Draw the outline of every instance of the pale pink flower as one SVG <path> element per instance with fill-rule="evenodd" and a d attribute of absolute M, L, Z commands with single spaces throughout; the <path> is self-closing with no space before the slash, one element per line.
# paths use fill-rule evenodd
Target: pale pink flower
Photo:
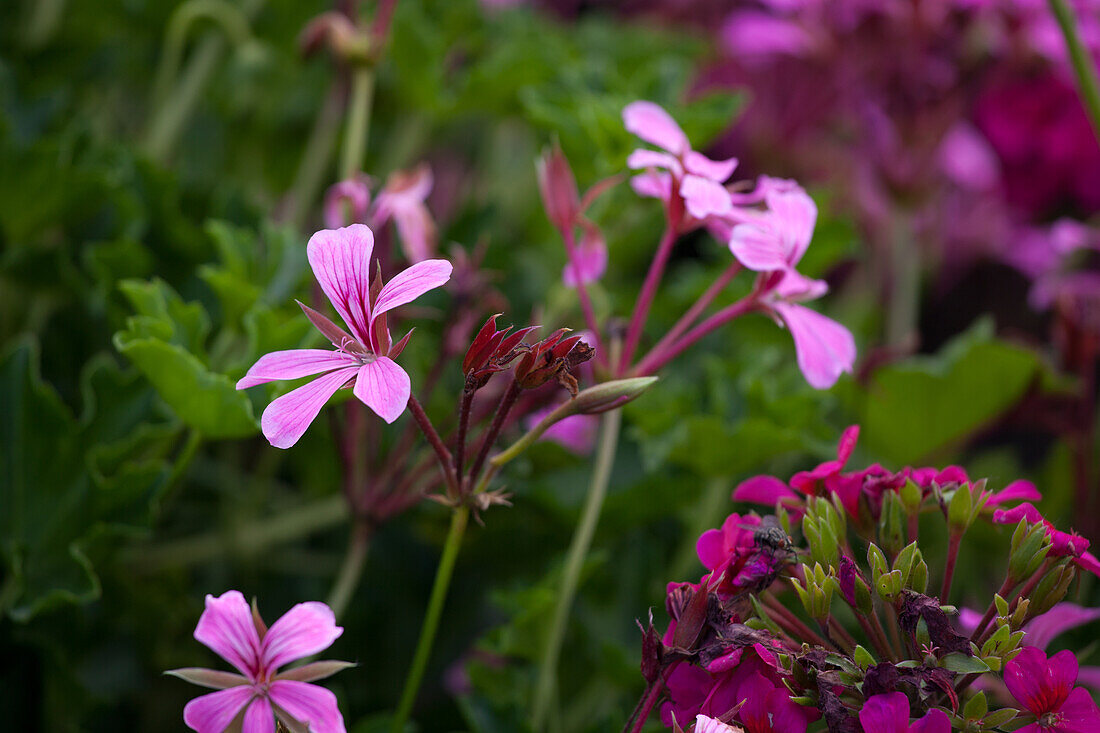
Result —
<path fill-rule="evenodd" d="M 271 733 L 275 728 L 275 716 L 294 730 L 307 729 L 313 733 L 345 733 L 344 723 L 333 692 L 308 682 L 326 677 L 351 665 L 343 662 L 315 662 L 279 673 L 277 667 L 318 653 L 329 647 L 342 633 L 330 608 L 321 602 L 298 603 L 267 629 L 239 591 L 231 590 L 218 597 L 206 595 L 205 608 L 193 635 L 237 669 L 240 674 L 197 668 L 170 670 L 169 674 L 218 691 L 195 698 L 184 707 L 184 723 L 199 733 L 222 733 L 243 713 L 242 733 Z"/>
<path fill-rule="evenodd" d="M 763 188 L 764 211 L 738 209 L 738 216 L 744 220 L 733 226 L 729 235 L 728 245 L 731 252 L 745 268 L 759 272 L 792 270 L 803 257 L 812 239 L 817 217 L 817 208 L 811 197 L 795 182 L 762 177 L 759 188 Z"/>
<path fill-rule="evenodd" d="M 606 270 L 608 259 L 608 251 L 603 235 L 596 226 L 585 226 L 582 238 L 575 248 L 574 253 L 574 261 L 568 263 L 564 266 L 562 276 L 564 284 L 568 287 L 576 287 L 580 282 L 586 284 L 598 281 Z"/>
<path fill-rule="evenodd" d="M 841 324 L 811 309 L 799 304 L 800 301 L 816 299 L 827 291 L 827 285 L 822 281 L 806 278 L 793 269 L 779 275 L 783 278 L 764 299 L 765 305 L 788 327 L 795 345 L 797 361 L 808 383 L 816 389 L 827 389 L 835 383 L 841 374 L 852 371 L 857 352 L 854 339 L 850 331 Z"/>
<path fill-rule="evenodd" d="M 720 720 L 700 714 L 696 716 L 696 723 L 694 729 L 694 733 L 744 733 L 744 729 L 726 724 Z"/>
<path fill-rule="evenodd" d="M 399 273 L 372 296 L 370 282 L 374 236 L 366 225 L 354 224 L 346 228 L 316 232 L 308 243 L 307 256 L 318 282 L 348 328 L 350 334 L 313 309 L 300 304 L 310 321 L 337 347 L 335 351 L 320 349 L 298 349 L 274 352 L 262 356 L 237 384 L 237 390 L 268 382 L 318 375 L 314 380 L 272 401 L 261 416 L 261 430 L 274 447 L 286 448 L 295 444 L 338 388 L 351 386 L 355 396 L 390 424 L 402 414 L 412 393 L 409 375 L 394 361 L 406 345 L 411 331 L 394 344 L 386 324 L 386 313 L 449 281 L 452 264 L 440 259 L 422 261 Z"/>
<path fill-rule="evenodd" d="M 385 186 L 379 193 L 370 221 L 376 230 L 392 219 L 396 226 L 403 251 L 408 261 L 416 263 L 426 260 L 435 253 L 437 238 L 436 225 L 425 203 L 432 189 L 434 180 L 431 168 L 425 162 L 410 171 L 398 171 L 390 175 Z"/>
<path fill-rule="evenodd" d="M 658 147 L 660 151 L 641 148 L 634 150 L 627 159 L 627 165 L 632 169 L 650 169 L 647 173 L 635 177 L 631 184 L 640 195 L 662 198 L 667 203 L 674 189 L 682 198 L 688 213 L 700 221 L 711 215 L 721 215 L 729 212 L 732 207 L 730 194 L 722 185 L 732 174 L 738 162 L 735 158 L 719 161 L 715 161 L 692 149 L 685 133 L 665 110 L 652 102 L 637 101 L 625 106 L 622 116 L 626 129 L 643 140 Z"/>
<path fill-rule="evenodd" d="M 336 229 L 349 223 L 361 222 L 365 220 L 371 202 L 370 177 L 360 174 L 354 177 L 336 183 L 329 187 L 325 194 L 323 209 L 323 216 L 326 228 Z"/>

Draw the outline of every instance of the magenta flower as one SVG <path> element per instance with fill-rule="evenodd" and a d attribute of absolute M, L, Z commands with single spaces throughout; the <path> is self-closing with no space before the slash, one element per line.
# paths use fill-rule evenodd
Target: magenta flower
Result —
<path fill-rule="evenodd" d="M 730 194 L 722 185 L 732 174 L 737 165 L 737 159 L 715 161 L 692 149 L 686 135 L 672 117 L 660 106 L 648 101 L 636 101 L 626 106 L 622 113 L 625 129 L 662 150 L 637 149 L 628 156 L 627 165 L 632 169 L 650 169 L 637 177 L 631 183 L 640 195 L 658 197 L 668 202 L 674 189 L 682 198 L 689 214 L 700 220 L 712 215 L 720 215 L 729 212 L 732 207 Z"/>
<path fill-rule="evenodd" d="M 342 633 L 330 608 L 321 602 L 298 603 L 267 629 L 239 591 L 231 590 L 218 597 L 206 595 L 205 608 L 194 633 L 195 637 L 235 667 L 241 674 L 197 668 L 178 669 L 167 672 L 190 682 L 219 690 L 191 700 L 184 708 L 184 723 L 199 733 L 220 733 L 228 728 L 243 714 L 243 733 L 271 733 L 275 728 L 275 716 L 293 730 L 307 729 L 313 733 L 345 733 L 344 723 L 333 692 L 308 682 L 327 677 L 351 665 L 344 662 L 315 662 L 279 673 L 277 668 L 290 662 L 317 654 L 330 646 Z"/>
<path fill-rule="evenodd" d="M 237 384 L 237 390 L 268 382 L 317 375 L 314 380 L 274 400 L 266 407 L 261 420 L 262 431 L 273 446 L 286 449 L 296 443 L 337 388 L 351 386 L 354 395 L 390 424 L 405 410 L 411 393 L 410 376 L 393 360 L 401 353 L 412 331 L 395 344 L 386 325 L 386 313 L 447 282 L 453 267 L 446 260 L 424 260 L 402 271 L 372 295 L 370 280 L 374 235 L 366 225 L 354 224 L 346 228 L 320 231 L 312 236 L 307 247 L 308 260 L 322 288 L 349 329 L 350 335 L 323 315 L 303 305 L 307 317 L 332 343 L 337 350 L 299 349 L 274 352 L 262 356 Z"/>
<path fill-rule="evenodd" d="M 1078 676 L 1078 663 L 1074 654 L 1067 649 L 1048 658 L 1045 653 L 1034 647 L 1024 647 L 1016 657 L 1005 666 L 1004 681 L 1014 698 L 1036 717 L 1036 722 L 1019 729 L 1019 733 L 1089 733 L 1100 730 L 1100 710 L 1085 688 L 1074 687 Z"/>
<path fill-rule="evenodd" d="M 1100 561 L 1091 553 L 1087 551 L 1090 545 L 1089 540 L 1074 533 L 1061 531 L 1043 517 L 1035 506 L 1029 502 L 1024 502 L 1011 509 L 996 509 L 993 514 L 993 522 L 1000 524 L 1017 524 L 1022 518 L 1031 524 L 1039 523 L 1043 525 L 1051 542 L 1049 553 L 1050 557 L 1072 557 L 1074 564 L 1100 577 Z"/>
<path fill-rule="evenodd" d="M 810 196 L 794 182 L 765 178 L 761 179 L 760 187 L 764 189 L 763 198 L 767 208 L 763 212 L 739 211 L 747 220 L 734 226 L 730 232 L 728 244 L 731 253 L 748 269 L 760 272 L 789 270 L 794 268 L 802 258 L 810 244 L 816 223 L 817 208 Z"/>
<path fill-rule="evenodd" d="M 898 692 L 873 695 L 864 704 L 859 713 L 860 724 L 865 733 L 949 733 L 952 729 L 950 720 L 942 710 L 934 707 L 924 716 L 910 725 L 910 703 L 905 694 Z"/>

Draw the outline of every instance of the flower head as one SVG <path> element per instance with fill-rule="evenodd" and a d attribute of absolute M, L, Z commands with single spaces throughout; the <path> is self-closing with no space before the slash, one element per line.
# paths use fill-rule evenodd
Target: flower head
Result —
<path fill-rule="evenodd" d="M 731 726 L 718 719 L 700 714 L 696 716 L 696 723 L 694 729 L 694 733 L 744 733 L 744 729 L 737 727 Z"/>
<path fill-rule="evenodd" d="M 397 171 L 391 174 L 378 196 L 370 222 L 376 229 L 392 219 L 397 229 L 404 254 L 409 262 L 418 263 L 426 260 L 434 254 L 438 237 L 435 222 L 425 203 L 432 190 L 434 180 L 431 168 L 424 162 L 411 171 Z"/>
<path fill-rule="evenodd" d="M 237 383 L 237 390 L 272 381 L 318 375 L 314 380 L 272 401 L 262 414 L 261 429 L 273 446 L 287 449 L 299 440 L 327 400 L 341 387 L 352 386 L 354 395 L 390 424 L 404 411 L 412 391 L 408 374 L 394 361 L 404 348 L 412 331 L 394 344 L 387 327 L 387 312 L 447 282 L 453 267 L 445 260 L 424 260 L 399 273 L 383 286 L 378 278 L 373 288 L 370 279 L 374 237 L 370 229 L 360 223 L 345 228 L 316 232 L 308 243 L 307 255 L 315 276 L 349 330 L 345 331 L 317 311 L 300 304 L 310 321 L 331 341 L 336 350 L 298 349 L 273 352 L 262 356 Z"/>
<path fill-rule="evenodd" d="M 727 213 L 733 207 L 729 193 L 722 185 L 732 174 L 738 162 L 735 158 L 715 161 L 692 149 L 686 135 L 672 117 L 660 106 L 648 101 L 635 101 L 623 109 L 623 121 L 627 130 L 662 150 L 635 149 L 626 160 L 630 169 L 650 169 L 634 179 L 632 184 L 638 194 L 660 198 L 668 203 L 674 191 L 681 197 L 688 212 L 696 219 L 702 220 L 709 216 Z"/>
<path fill-rule="evenodd" d="M 1020 733 L 1084 733 L 1100 729 L 1100 710 L 1085 688 L 1074 687 L 1078 674 L 1078 663 L 1074 654 L 1067 649 L 1050 657 L 1036 647 L 1024 647 L 1016 657 L 1006 665 L 1004 678 L 1006 685 L 1014 698 L 1036 717 L 1036 722 L 1021 728 Z"/>
<path fill-rule="evenodd" d="M 276 716 L 294 730 L 307 729 L 315 733 L 343 733 L 345 729 L 335 696 L 327 689 L 308 683 L 328 676 L 351 665 L 343 662 L 316 662 L 279 673 L 277 667 L 318 653 L 329 647 L 342 633 L 330 608 L 319 602 L 299 603 L 268 628 L 238 590 L 230 590 L 218 597 L 207 595 L 205 608 L 193 635 L 237 669 L 239 674 L 192 668 L 173 670 L 169 673 L 195 683 L 219 690 L 191 700 L 184 709 L 184 723 L 199 733 L 222 733 L 243 713 L 243 733 L 269 733 L 274 730 Z"/>
<path fill-rule="evenodd" d="M 865 733 L 948 733 L 952 730 L 950 720 L 942 710 L 934 708 L 910 726 L 910 703 L 905 694 L 898 692 L 873 695 L 864 704 L 859 713 L 860 724 Z"/>

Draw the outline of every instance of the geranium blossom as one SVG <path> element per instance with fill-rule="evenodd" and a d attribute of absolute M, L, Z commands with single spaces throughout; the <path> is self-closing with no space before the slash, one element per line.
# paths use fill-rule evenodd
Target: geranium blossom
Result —
<path fill-rule="evenodd" d="M 345 228 L 316 232 L 307 246 L 308 260 L 322 288 L 349 329 L 349 334 L 320 313 L 301 305 L 311 321 L 332 343 L 336 350 L 300 349 L 272 352 L 261 357 L 237 384 L 237 390 L 268 382 L 317 375 L 314 380 L 270 402 L 260 422 L 264 434 L 274 447 L 285 448 L 295 445 L 329 398 L 341 387 L 352 386 L 354 395 L 390 424 L 405 410 L 412 390 L 409 376 L 394 360 L 403 349 L 412 331 L 395 344 L 386 325 L 386 313 L 447 282 L 453 267 L 446 260 L 426 260 L 402 271 L 372 295 L 370 279 L 374 238 L 370 229 L 360 223 Z"/>
<path fill-rule="evenodd" d="M 860 723 L 865 733 L 948 733 L 952 730 L 950 720 L 943 711 L 935 708 L 931 710 L 924 716 L 910 725 L 910 703 L 905 694 L 898 692 L 893 692 L 871 696 L 864 704 L 859 713 Z"/>
<path fill-rule="evenodd" d="M 642 148 L 634 150 L 627 159 L 627 166 L 633 169 L 650 169 L 650 172 L 634 177 L 633 185 L 638 194 L 669 200 L 674 189 L 682 198 L 688 212 L 698 220 L 728 212 L 732 206 L 730 195 L 722 185 L 732 174 L 737 165 L 737 159 L 715 161 L 692 149 L 686 135 L 676 122 L 663 108 L 649 101 L 635 101 L 623 109 L 623 119 L 626 129 L 643 140 L 658 147 L 660 151 Z"/>
<path fill-rule="evenodd" d="M 327 605 L 317 602 L 299 603 L 268 628 L 255 616 L 241 593 L 233 589 L 217 597 L 207 595 L 205 608 L 193 635 L 237 669 L 240 674 L 201 669 L 181 669 L 168 672 L 186 680 L 219 690 L 191 700 L 184 708 L 184 723 L 199 733 L 222 733 L 243 713 L 243 733 L 271 733 L 275 728 L 275 716 L 294 730 L 308 729 L 314 733 L 345 733 L 344 723 L 333 692 L 308 682 L 326 677 L 349 665 L 338 662 L 316 662 L 279 673 L 277 667 L 318 653 L 329 647 L 342 633 L 342 627 L 336 626 L 333 612 Z"/>
<path fill-rule="evenodd" d="M 1067 649 L 1050 657 L 1036 647 L 1024 647 L 1016 657 L 1005 666 L 1004 682 L 1014 698 L 1036 717 L 1036 721 L 1020 729 L 1020 733 L 1089 733 L 1100 729 L 1100 710 L 1085 688 L 1074 687 L 1078 674 L 1078 663 L 1074 654 Z"/>
<path fill-rule="evenodd" d="M 717 719 L 700 714 L 696 716 L 696 723 L 694 729 L 694 733 L 745 733 L 742 728 L 731 726 Z"/>
<path fill-rule="evenodd" d="M 1043 525 L 1051 542 L 1049 553 L 1051 557 L 1072 557 L 1076 565 L 1100 577 L 1100 561 L 1091 553 L 1087 551 L 1090 545 L 1089 540 L 1075 533 L 1058 530 L 1054 525 L 1045 519 L 1034 505 L 1029 502 L 1024 502 L 1011 509 L 997 509 L 993 515 L 993 522 L 1000 524 L 1017 524 L 1022 518 L 1031 524 L 1039 523 Z"/>

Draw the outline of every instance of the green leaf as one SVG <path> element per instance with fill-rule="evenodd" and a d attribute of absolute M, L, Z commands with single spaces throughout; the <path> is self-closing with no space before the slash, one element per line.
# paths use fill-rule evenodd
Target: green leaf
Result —
<path fill-rule="evenodd" d="M 1030 384 L 1044 373 L 1039 356 L 1030 350 L 995 339 L 988 323 L 979 323 L 932 357 L 918 357 L 877 370 L 862 393 L 857 394 L 855 406 L 869 447 L 896 463 L 916 463 L 933 452 L 966 437 L 1004 412 L 1018 401 Z"/>
<path fill-rule="evenodd" d="M 957 652 L 953 652 L 943 657 L 940 661 L 940 666 L 959 674 L 984 673 L 991 670 L 979 657 L 970 656 Z"/>

